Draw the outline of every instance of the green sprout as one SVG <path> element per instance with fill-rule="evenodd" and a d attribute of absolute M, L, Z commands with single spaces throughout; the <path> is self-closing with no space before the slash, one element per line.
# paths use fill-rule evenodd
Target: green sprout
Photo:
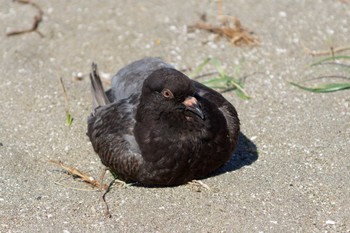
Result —
<path fill-rule="evenodd" d="M 298 84 L 293 82 L 289 82 L 290 84 L 299 88 L 306 91 L 317 93 L 325 93 L 339 91 L 343 90 L 350 89 L 350 82 L 340 82 L 342 83 L 336 82 L 331 83 L 319 84 L 314 87 L 309 87 Z M 336 62 L 336 60 L 350 60 L 350 56 L 331 56 L 333 57 L 328 57 L 320 60 L 310 65 L 310 67 L 312 67 L 320 65 L 334 65 L 339 66 L 346 69 L 350 74 L 349 69 L 350 71 L 350 65 L 342 63 Z M 329 76 L 322 76 L 317 78 L 317 79 L 326 78 L 333 78 L 350 79 L 350 77 L 343 76 L 339 75 L 333 75 Z M 309 81 L 311 80 L 306 80 Z"/>
<path fill-rule="evenodd" d="M 73 121 L 74 118 L 72 116 L 69 111 L 66 110 L 66 125 L 69 127 L 72 125 Z"/>
<path fill-rule="evenodd" d="M 220 61 L 216 59 L 212 58 L 207 58 L 194 70 L 190 76 L 191 78 L 196 79 L 208 75 L 198 75 L 207 64 L 210 64 L 214 66 L 217 72 L 210 73 L 210 75 L 215 74 L 216 76 L 211 79 L 200 82 L 210 88 L 217 89 L 221 92 L 235 91 L 238 97 L 245 99 L 249 99 L 251 98 L 244 89 L 243 83 L 242 79 L 237 78 L 239 71 L 240 66 L 236 66 L 235 70 L 234 75 L 228 75 L 223 68 Z"/>
<path fill-rule="evenodd" d="M 61 85 L 62 90 L 65 100 L 65 106 L 66 120 L 66 124 L 69 128 L 72 125 L 73 121 L 74 118 L 72 116 L 69 110 L 69 106 L 70 106 L 69 102 L 69 98 L 65 87 L 63 81 L 62 77 L 59 77 L 59 81 Z"/>

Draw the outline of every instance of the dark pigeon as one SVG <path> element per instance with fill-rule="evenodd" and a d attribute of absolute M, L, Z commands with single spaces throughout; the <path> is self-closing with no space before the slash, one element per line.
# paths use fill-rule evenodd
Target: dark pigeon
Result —
<path fill-rule="evenodd" d="M 88 135 L 96 152 L 104 165 L 124 178 L 147 185 L 158 186 L 170 186 L 183 184 L 194 179 L 204 178 L 217 169 L 230 159 L 236 146 L 239 132 L 239 120 L 235 108 L 219 93 L 189 78 L 158 58 L 146 58 L 129 64 L 122 69 L 112 78 L 112 88 L 105 93 L 95 64 L 90 76 L 91 81 L 94 111 L 88 119 Z"/>

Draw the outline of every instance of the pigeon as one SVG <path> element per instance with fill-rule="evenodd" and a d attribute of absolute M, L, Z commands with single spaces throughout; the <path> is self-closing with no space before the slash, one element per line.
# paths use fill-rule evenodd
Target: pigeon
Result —
<path fill-rule="evenodd" d="M 93 64 L 90 76 L 93 107 L 93 111 L 88 118 L 88 130 L 87 134 L 95 151 L 99 156 L 103 164 L 114 173 L 126 180 L 131 181 L 147 186 L 175 186 L 206 177 L 225 164 L 231 157 L 236 147 L 240 128 L 240 123 L 235 107 L 219 93 L 190 78 L 159 58 L 148 57 L 134 62 L 121 69 L 112 79 L 111 88 L 105 93 L 97 69 L 97 65 Z"/>

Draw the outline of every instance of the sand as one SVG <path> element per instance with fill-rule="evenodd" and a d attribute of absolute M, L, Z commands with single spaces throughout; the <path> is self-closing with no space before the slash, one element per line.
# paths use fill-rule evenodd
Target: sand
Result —
<path fill-rule="evenodd" d="M 343 73 L 331 66 L 308 67 L 322 57 L 313 57 L 305 52 L 305 47 L 315 50 L 327 50 L 331 46 L 338 47 L 350 45 L 350 1 L 285 1 L 271 0 L 260 2 L 248 0 L 224 1 L 224 13 L 238 17 L 244 26 L 254 32 L 261 42 L 260 46 L 234 47 L 225 39 L 217 40 L 215 36 L 203 31 L 186 32 L 186 25 L 194 24 L 202 13 L 206 13 L 210 23 L 217 23 L 217 6 L 215 1 L 96 1 L 34 1 L 43 9 L 44 17 L 39 29 L 43 39 L 36 32 L 6 38 L 5 32 L 31 27 L 36 10 L 28 5 L 2 0 L 0 4 L 0 108 L 0 232 L 260 232 L 350 232 L 350 91 L 321 94 L 309 93 L 290 85 L 287 81 L 300 82 L 321 75 Z M 212 176 L 201 181 L 211 188 L 196 190 L 190 185 L 167 188 L 150 188 L 135 186 L 120 187 L 115 184 L 106 196 L 112 218 L 105 218 L 101 192 L 64 173 L 62 169 L 48 160 L 59 160 L 98 178 L 102 166 L 86 135 L 86 120 L 91 110 L 91 102 L 88 75 L 92 61 L 97 63 L 103 76 L 108 78 L 126 64 L 146 56 L 158 56 L 182 70 L 195 67 L 208 57 L 220 59 L 228 73 L 246 78 L 245 89 L 252 96 L 252 100 L 242 100 L 233 92 L 224 93 L 225 97 L 235 105 L 240 116 L 242 132 L 239 148 L 230 163 Z M 69 109 L 74 119 L 70 128 L 65 125 L 65 100 L 58 78 L 63 78 L 69 98 Z M 109 173 L 104 182 L 109 182 L 113 179 Z M 209 66 L 204 72 L 213 71 Z M 80 75 L 82 80 L 75 80 Z"/>

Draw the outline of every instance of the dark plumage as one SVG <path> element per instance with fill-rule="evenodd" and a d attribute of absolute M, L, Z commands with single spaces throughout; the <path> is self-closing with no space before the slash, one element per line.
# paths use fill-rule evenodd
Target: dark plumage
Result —
<path fill-rule="evenodd" d="M 111 90 L 104 92 L 95 64 L 91 76 L 91 80 L 94 111 L 88 119 L 88 135 L 95 151 L 99 156 L 103 164 L 128 179 L 148 185 L 178 185 L 194 179 L 203 178 L 221 166 L 230 159 L 236 146 L 239 132 L 239 120 L 235 108 L 219 93 L 189 78 L 158 58 L 146 58 L 130 64 L 123 68 L 113 77 Z"/>

